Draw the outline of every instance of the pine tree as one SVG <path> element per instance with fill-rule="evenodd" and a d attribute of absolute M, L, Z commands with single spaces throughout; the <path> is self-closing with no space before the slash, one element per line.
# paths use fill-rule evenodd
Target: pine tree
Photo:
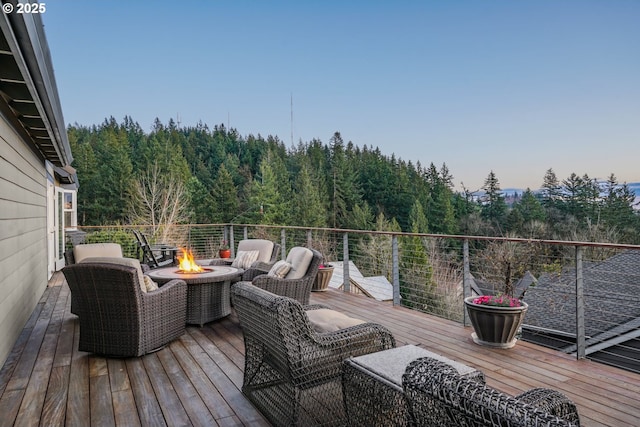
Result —
<path fill-rule="evenodd" d="M 331 139 L 331 166 L 332 180 L 330 189 L 332 194 L 331 201 L 331 220 L 333 228 L 344 227 L 348 220 L 348 215 L 354 206 L 358 205 L 362 199 L 356 173 L 352 163 L 348 159 L 345 151 L 343 141 L 339 132 L 337 131 Z"/>
<path fill-rule="evenodd" d="M 505 219 L 507 208 L 504 197 L 501 193 L 501 189 L 497 178 L 494 172 L 491 171 L 485 181 L 483 188 L 485 191 L 481 213 L 483 218 L 489 221 L 498 231 L 502 229 L 502 226 Z"/>
<path fill-rule="evenodd" d="M 319 190 L 310 173 L 309 168 L 304 162 L 298 176 L 296 182 L 296 192 L 294 198 L 294 216 L 292 223 L 300 226 L 317 227 L 324 227 L 326 224 L 326 217 L 327 209 L 323 207 Z"/>
<path fill-rule="evenodd" d="M 215 208 L 212 213 L 212 220 L 215 222 L 232 222 L 237 216 L 239 204 L 237 187 L 234 185 L 232 177 L 224 163 L 220 167 L 212 189 L 212 197 Z"/>

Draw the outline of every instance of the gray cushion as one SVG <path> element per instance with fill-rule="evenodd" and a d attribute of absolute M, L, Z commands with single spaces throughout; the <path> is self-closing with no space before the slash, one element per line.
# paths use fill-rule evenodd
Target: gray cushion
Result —
<path fill-rule="evenodd" d="M 73 249 L 74 258 L 76 263 L 80 263 L 83 259 L 91 257 L 123 257 L 121 246 L 116 243 L 96 243 L 92 244 L 82 244 L 76 245 Z"/>
<path fill-rule="evenodd" d="M 302 247 L 293 247 L 289 252 L 286 261 L 292 266 L 289 272 L 286 277 L 286 279 L 299 279 L 303 277 L 306 273 L 311 262 L 313 258 L 313 253 L 310 249 Z"/>
<path fill-rule="evenodd" d="M 84 258 L 80 263 L 105 263 L 110 264 L 127 266 L 136 268 L 140 288 L 142 292 L 147 292 L 147 287 L 145 283 L 144 277 L 139 260 L 130 258 L 116 257 L 92 257 L 88 258 Z"/>
<path fill-rule="evenodd" d="M 315 309 L 306 311 L 307 316 L 313 329 L 317 332 L 321 333 L 326 332 L 331 332 L 357 325 L 360 324 L 367 323 L 363 320 L 352 318 L 340 312 L 329 309 Z"/>
<path fill-rule="evenodd" d="M 257 250 L 259 253 L 257 261 L 268 263 L 266 262 L 270 262 L 274 247 L 274 243 L 271 241 L 263 239 L 246 239 L 240 241 L 238 245 L 238 253 L 241 251 L 248 251 Z"/>

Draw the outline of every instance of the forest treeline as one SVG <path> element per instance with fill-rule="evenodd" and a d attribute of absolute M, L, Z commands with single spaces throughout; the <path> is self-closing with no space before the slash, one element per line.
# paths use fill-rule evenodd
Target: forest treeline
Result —
<path fill-rule="evenodd" d="M 489 170 L 481 197 L 474 196 L 470 190 L 454 191 L 453 176 L 446 165 L 423 165 L 384 154 L 377 148 L 346 143 L 337 131 L 326 144 L 317 139 L 288 147 L 277 137 L 241 136 L 237 130 L 220 125 L 210 128 L 202 123 L 192 127 L 180 127 L 171 119 L 167 125 L 156 119 L 150 132 L 146 132 L 128 116 L 119 124 L 113 117 L 93 126 L 70 125 L 68 133 L 80 184 L 78 195 L 78 225 L 198 223 L 236 223 L 307 226 L 371 230 L 378 229 L 426 233 L 507 236 L 586 241 L 640 243 L 640 217 L 633 207 L 634 194 L 625 183 L 619 183 L 613 173 L 603 186 L 587 175 L 573 174 L 560 180 L 551 168 L 541 176 L 541 191 L 527 190 L 508 206 L 496 175 Z"/>

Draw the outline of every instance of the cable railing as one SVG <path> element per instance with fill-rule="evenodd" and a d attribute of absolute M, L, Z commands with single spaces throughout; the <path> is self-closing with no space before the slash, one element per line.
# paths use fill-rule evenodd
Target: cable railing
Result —
<path fill-rule="evenodd" d="M 463 302 L 464 297 L 477 294 L 497 294 L 503 292 L 506 284 L 512 286 L 514 296 L 522 297 L 530 305 L 522 329 L 521 339 L 557 349 L 580 358 L 589 358 L 640 373 L 640 246 L 619 244 L 477 236 L 464 236 L 281 226 L 224 224 L 170 225 L 160 233 L 144 226 L 116 227 L 80 227 L 86 242 L 115 241 L 122 245 L 125 256 L 140 257 L 131 229 L 136 229 L 148 235 L 152 243 L 164 243 L 190 249 L 197 259 L 216 258 L 221 241 L 229 244 L 233 252 L 240 240 L 251 238 L 268 239 L 281 244 L 281 259 L 294 246 L 312 247 L 323 254 L 325 261 L 336 267 L 329 286 L 347 292 L 356 293 L 468 325 Z"/>

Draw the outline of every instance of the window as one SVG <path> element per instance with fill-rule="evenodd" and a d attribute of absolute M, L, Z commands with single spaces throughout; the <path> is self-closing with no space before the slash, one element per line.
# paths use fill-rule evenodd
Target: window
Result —
<path fill-rule="evenodd" d="M 65 190 L 63 193 L 63 205 L 64 223 L 65 229 L 76 229 L 77 225 L 77 192 Z"/>

